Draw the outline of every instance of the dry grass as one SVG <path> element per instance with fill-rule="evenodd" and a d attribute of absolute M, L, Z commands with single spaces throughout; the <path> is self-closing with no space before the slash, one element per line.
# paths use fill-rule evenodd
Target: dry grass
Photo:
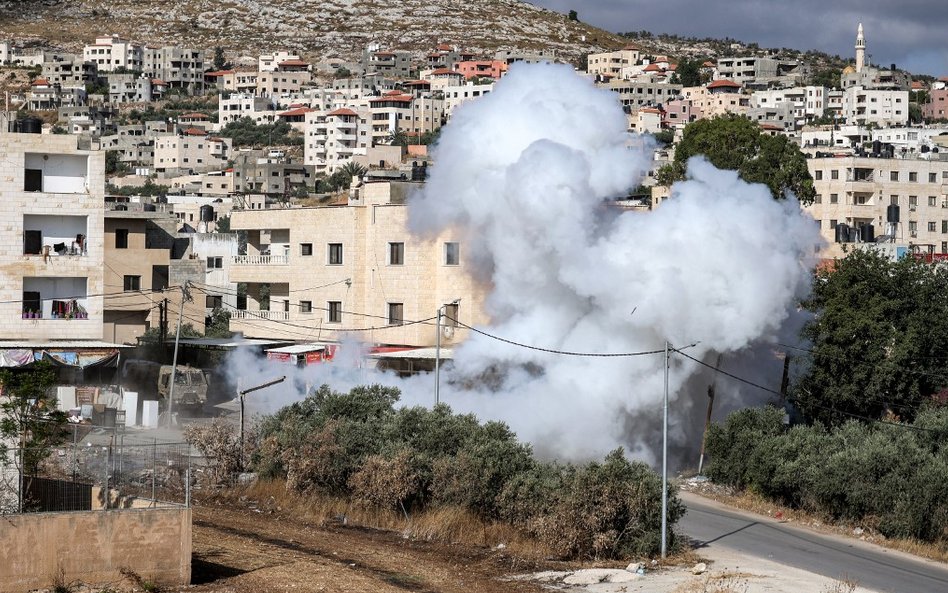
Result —
<path fill-rule="evenodd" d="M 699 580 L 694 580 L 684 584 L 675 589 L 672 593 L 746 593 L 749 589 L 749 579 L 756 576 L 748 573 L 725 570 L 719 573 L 712 573 Z"/>
<path fill-rule="evenodd" d="M 942 562 L 948 562 L 948 543 L 930 543 L 909 539 L 893 539 L 884 537 L 872 528 L 870 519 L 866 523 L 854 524 L 836 522 L 824 516 L 780 505 L 755 493 L 745 491 L 727 494 L 717 490 L 697 491 L 700 495 L 740 509 L 781 519 L 788 522 L 822 531 L 855 538 L 853 531 L 858 527 L 863 529 L 862 538 L 866 541 L 891 549 Z"/>

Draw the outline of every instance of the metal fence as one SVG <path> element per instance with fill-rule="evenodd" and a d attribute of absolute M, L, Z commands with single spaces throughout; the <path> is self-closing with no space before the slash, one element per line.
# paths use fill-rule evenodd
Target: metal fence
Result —
<path fill-rule="evenodd" d="M 7 467 L 0 487 L 6 491 L 4 508 L 5 512 L 55 512 L 85 510 L 107 510 L 133 508 L 153 508 L 163 506 L 190 506 L 191 487 L 194 482 L 195 462 L 201 457 L 189 444 L 180 442 L 145 442 L 139 437 L 129 439 L 123 428 L 103 428 L 80 425 L 70 427 L 70 436 L 66 442 L 49 450 L 11 449 L 14 468 Z M 27 470 L 19 471 L 25 461 Z M 16 493 L 11 496 L 11 486 Z M 16 507 L 10 508 L 15 499 Z"/>

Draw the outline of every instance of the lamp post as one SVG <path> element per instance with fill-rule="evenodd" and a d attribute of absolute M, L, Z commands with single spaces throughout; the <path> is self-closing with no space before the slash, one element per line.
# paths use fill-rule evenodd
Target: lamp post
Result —
<path fill-rule="evenodd" d="M 662 444 L 663 448 L 662 461 L 662 475 L 661 522 L 661 557 L 664 559 L 667 553 L 667 507 L 668 501 L 667 488 L 668 484 L 667 465 L 668 418 L 668 386 L 669 364 L 669 344 L 666 339 L 664 350 L 664 386 L 663 409 L 663 435 Z"/>
<path fill-rule="evenodd" d="M 437 310 L 437 325 L 436 348 L 435 373 L 435 405 L 440 404 L 440 369 L 441 347 L 442 319 L 444 311 L 448 304 L 444 304 Z M 461 299 L 460 298 L 452 301 L 451 305 L 458 305 Z"/>
<path fill-rule="evenodd" d="M 245 413 L 244 406 L 245 395 L 282 382 L 286 379 L 286 375 L 270 381 L 260 385 L 243 390 L 238 391 L 239 407 L 239 450 L 240 470 L 243 471 L 244 465 L 243 461 Z"/>

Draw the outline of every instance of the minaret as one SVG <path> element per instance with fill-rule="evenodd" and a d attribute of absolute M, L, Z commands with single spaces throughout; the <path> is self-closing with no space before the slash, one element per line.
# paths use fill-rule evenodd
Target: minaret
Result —
<path fill-rule="evenodd" d="M 855 57 L 856 62 L 855 65 L 855 69 L 857 73 L 863 69 L 865 56 L 865 47 L 866 45 L 864 36 L 862 23 L 859 23 L 857 33 L 855 48 L 856 52 Z"/>

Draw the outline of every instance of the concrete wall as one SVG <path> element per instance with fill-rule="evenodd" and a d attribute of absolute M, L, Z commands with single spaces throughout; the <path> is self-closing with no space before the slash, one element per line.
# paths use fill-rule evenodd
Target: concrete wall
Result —
<path fill-rule="evenodd" d="M 62 571 L 65 582 L 79 581 L 90 584 L 113 583 L 122 580 L 121 569 L 131 570 L 147 581 L 167 585 L 185 585 L 190 583 L 191 539 L 191 510 L 186 508 L 30 514 L 6 516 L 0 534 L 0 545 L 4 561 L 0 563 L 0 591 L 15 593 L 51 587 Z"/>

